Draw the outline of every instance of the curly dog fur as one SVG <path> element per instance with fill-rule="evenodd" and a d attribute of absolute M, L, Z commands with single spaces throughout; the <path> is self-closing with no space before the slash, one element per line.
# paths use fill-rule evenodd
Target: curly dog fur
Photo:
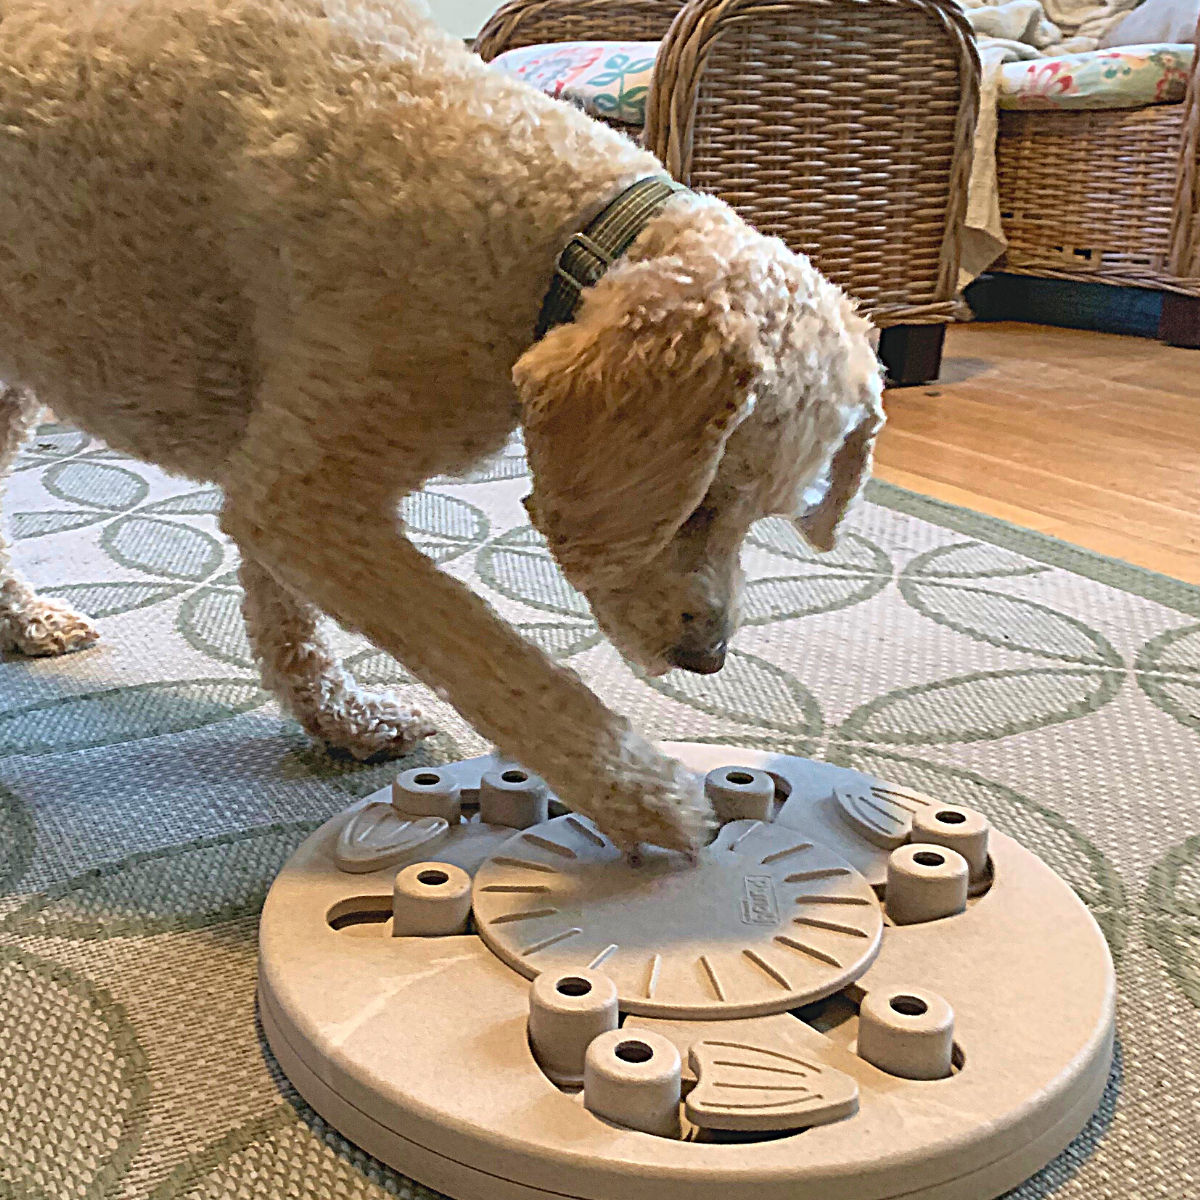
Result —
<path fill-rule="evenodd" d="M 506 754 L 521 761 L 621 842 L 695 848 L 708 817 L 699 783 L 640 738 L 567 670 L 555 665 L 405 539 L 397 502 L 436 474 L 464 472 L 523 426 L 534 475 L 530 515 L 620 651 L 648 670 L 718 668 L 737 613 L 739 545 L 752 522 L 767 513 L 794 514 L 813 544 L 825 549 L 867 469 L 880 414 L 880 381 L 865 322 L 807 260 L 751 229 L 720 201 L 686 194 L 673 198 L 583 302 L 577 320 L 530 346 L 541 301 L 564 240 L 632 182 L 662 167 L 626 138 L 490 69 L 403 0 L 0 0 L 0 379 L 0 469 L 7 469 L 39 401 L 123 451 L 224 489 L 223 527 L 242 552 L 246 623 L 266 682 L 313 736 L 362 756 L 409 751 L 431 726 L 387 696 L 360 693 L 319 636 L 324 612 L 400 659 Z M 86 619 L 29 589 L 0 541 L 0 644 L 27 654 L 58 654 L 96 637 Z"/>

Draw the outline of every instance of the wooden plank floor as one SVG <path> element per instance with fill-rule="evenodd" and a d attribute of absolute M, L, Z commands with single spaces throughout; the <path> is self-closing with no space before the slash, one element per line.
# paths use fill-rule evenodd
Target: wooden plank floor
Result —
<path fill-rule="evenodd" d="M 900 486 L 1004 519 L 1190 582 L 1200 584 L 1200 351 L 1176 349 L 1145 339 L 1018 324 L 971 324 L 950 329 L 941 381 L 933 386 L 892 390 L 887 397 L 888 422 L 877 446 L 876 476 Z"/>

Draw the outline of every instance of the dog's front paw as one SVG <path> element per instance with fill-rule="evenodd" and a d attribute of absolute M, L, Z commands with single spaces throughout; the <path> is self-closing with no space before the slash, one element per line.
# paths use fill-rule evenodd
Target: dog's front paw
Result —
<path fill-rule="evenodd" d="M 359 761 L 401 757 L 412 752 L 422 740 L 436 733 L 436 727 L 416 709 L 403 703 L 389 692 L 366 692 L 346 688 L 327 698 L 317 711 L 298 715 L 307 731 L 331 749 L 347 753 Z"/>
<path fill-rule="evenodd" d="M 99 638 L 99 633 L 88 619 L 63 602 L 52 598 L 36 596 L 27 602 L 0 612 L 0 650 L 17 652 L 28 657 L 51 657 L 65 654 L 91 646 Z"/>
<path fill-rule="evenodd" d="M 712 810 L 704 794 L 703 780 L 675 761 L 655 756 L 655 762 L 640 755 L 641 761 L 634 767 L 624 769 L 599 792 L 588 815 L 621 848 L 633 852 L 644 842 L 695 856 L 705 843 L 713 822 Z"/>

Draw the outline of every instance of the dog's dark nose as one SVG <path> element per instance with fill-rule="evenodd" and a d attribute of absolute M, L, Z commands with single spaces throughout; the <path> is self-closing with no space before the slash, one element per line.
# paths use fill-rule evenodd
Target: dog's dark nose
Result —
<path fill-rule="evenodd" d="M 672 666 L 694 673 L 704 675 L 716 673 L 723 668 L 726 657 L 727 645 L 724 640 L 714 645 L 704 647 L 678 646 L 669 651 L 667 657 Z"/>

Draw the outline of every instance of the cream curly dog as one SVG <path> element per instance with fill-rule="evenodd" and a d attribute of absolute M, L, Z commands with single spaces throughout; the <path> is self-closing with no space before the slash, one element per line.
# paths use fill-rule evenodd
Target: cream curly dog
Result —
<path fill-rule="evenodd" d="M 225 490 L 222 526 L 241 550 L 246 622 L 267 683 L 313 736 L 360 756 L 407 752 L 432 729 L 417 712 L 355 688 L 317 632 L 323 612 L 392 653 L 505 753 L 522 762 L 622 843 L 695 848 L 708 814 L 698 782 L 640 738 L 569 671 L 551 663 L 474 595 L 413 548 L 397 515 L 398 501 L 436 474 L 463 472 L 523 427 L 533 470 L 531 517 L 621 653 L 650 671 L 719 668 L 736 614 L 739 546 L 751 523 L 767 513 L 796 514 L 813 544 L 825 548 L 866 470 L 881 415 L 879 377 L 865 322 L 808 261 L 752 230 L 720 201 L 676 194 L 585 298 L 575 319 L 534 341 L 538 313 L 565 241 L 633 182 L 663 170 L 655 158 L 578 112 L 497 74 L 402 0 L 0 0 L 0 380 L 0 467 L 7 469 L 40 401 L 120 450 Z M 49 655 L 88 645 L 96 635 L 85 618 L 29 589 L 0 541 L 0 648 Z"/>

